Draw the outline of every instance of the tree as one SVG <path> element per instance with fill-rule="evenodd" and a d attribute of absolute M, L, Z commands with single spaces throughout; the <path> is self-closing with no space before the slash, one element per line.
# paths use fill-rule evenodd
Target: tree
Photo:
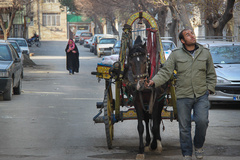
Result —
<path fill-rule="evenodd" d="M 3 31 L 4 35 L 4 40 L 6 40 L 9 35 L 9 33 L 10 33 L 14 18 L 16 14 L 16 12 L 23 9 L 23 5 L 27 3 L 25 2 L 28 0 L 0 0 L 0 25 Z M 7 27 L 3 19 L 3 14 L 6 14 L 10 16 L 10 19 L 7 25 Z"/>
<path fill-rule="evenodd" d="M 235 1 L 236 0 L 229 0 L 225 1 L 223 0 L 219 1 L 215 0 L 210 1 L 202 0 L 203 4 L 198 4 L 201 10 L 204 14 L 206 32 L 206 36 L 222 36 L 223 34 L 223 30 L 226 24 L 232 19 L 233 15 L 233 9 Z"/>

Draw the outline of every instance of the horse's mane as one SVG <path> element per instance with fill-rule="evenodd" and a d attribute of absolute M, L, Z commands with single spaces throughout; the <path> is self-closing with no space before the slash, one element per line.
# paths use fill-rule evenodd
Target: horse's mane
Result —
<path fill-rule="evenodd" d="M 146 47 L 145 43 L 144 45 L 140 44 L 136 44 L 133 46 L 134 47 L 130 49 L 129 54 L 130 58 L 133 54 L 134 53 L 139 52 L 143 53 L 147 53 Z"/>

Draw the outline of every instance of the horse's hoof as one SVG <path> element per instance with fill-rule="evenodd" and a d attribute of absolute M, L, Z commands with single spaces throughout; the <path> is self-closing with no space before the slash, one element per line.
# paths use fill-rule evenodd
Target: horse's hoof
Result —
<path fill-rule="evenodd" d="M 157 147 L 156 152 L 160 154 L 162 153 L 162 148 L 161 141 L 159 140 L 157 140 Z"/>
<path fill-rule="evenodd" d="M 145 159 L 145 155 L 143 154 L 137 154 L 136 159 L 137 160 L 144 160 Z"/>
<path fill-rule="evenodd" d="M 151 150 L 152 149 L 148 146 L 145 146 L 144 148 L 144 152 L 150 152 Z"/>

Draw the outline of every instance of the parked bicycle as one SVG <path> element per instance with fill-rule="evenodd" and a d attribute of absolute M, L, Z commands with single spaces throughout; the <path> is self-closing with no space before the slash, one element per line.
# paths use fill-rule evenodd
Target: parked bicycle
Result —
<path fill-rule="evenodd" d="M 34 45 L 35 43 L 35 46 L 40 47 L 41 46 L 41 42 L 39 40 L 39 36 L 35 34 L 34 35 L 34 36 L 27 40 L 28 46 L 30 47 Z"/>

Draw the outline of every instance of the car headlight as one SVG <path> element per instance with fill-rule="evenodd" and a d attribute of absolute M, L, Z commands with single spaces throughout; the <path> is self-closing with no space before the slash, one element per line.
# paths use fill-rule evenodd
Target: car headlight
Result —
<path fill-rule="evenodd" d="M 217 84 L 230 84 L 232 82 L 228 80 L 221 77 L 217 77 Z"/>
<path fill-rule="evenodd" d="M 0 73 L 0 77 L 9 77 L 9 73 L 6 71 L 1 71 Z"/>

